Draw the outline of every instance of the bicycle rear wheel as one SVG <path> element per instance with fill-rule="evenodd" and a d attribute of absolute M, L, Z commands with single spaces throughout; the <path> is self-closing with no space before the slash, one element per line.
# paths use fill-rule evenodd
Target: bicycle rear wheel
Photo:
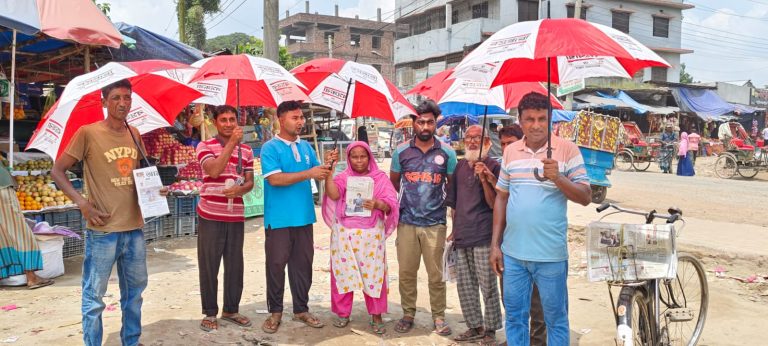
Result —
<path fill-rule="evenodd" d="M 624 345 L 642 346 L 647 345 L 653 345 L 650 316 L 649 313 L 649 304 L 644 290 L 639 288 L 631 287 L 622 287 L 617 304 L 618 321 L 616 341 L 619 346 Z"/>
<path fill-rule="evenodd" d="M 696 345 L 701 336 L 705 323 L 708 306 L 708 286 L 704 269 L 700 262 L 692 255 L 685 253 L 678 253 L 678 265 L 676 279 L 666 280 L 660 284 L 661 315 L 662 319 L 661 324 L 666 330 L 667 345 L 686 345 L 691 346 Z"/>

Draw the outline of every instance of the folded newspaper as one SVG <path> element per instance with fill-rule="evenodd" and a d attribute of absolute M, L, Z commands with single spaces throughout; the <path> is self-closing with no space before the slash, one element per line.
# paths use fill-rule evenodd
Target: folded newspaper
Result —
<path fill-rule="evenodd" d="M 629 281 L 662 278 L 674 278 L 676 274 L 677 260 L 674 225 L 668 224 L 629 224 L 594 222 L 587 227 L 587 254 L 588 276 L 589 281 Z"/>

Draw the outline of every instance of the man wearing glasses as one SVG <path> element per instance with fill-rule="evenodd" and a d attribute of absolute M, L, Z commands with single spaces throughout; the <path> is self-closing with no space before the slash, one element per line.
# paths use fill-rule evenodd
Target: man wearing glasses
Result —
<path fill-rule="evenodd" d="M 442 336 L 450 335 L 451 330 L 445 320 L 446 298 L 446 286 L 442 279 L 442 258 L 446 236 L 446 187 L 458 161 L 454 149 L 435 138 L 436 119 L 440 114 L 440 108 L 432 101 L 428 100 L 421 103 L 416 109 L 417 115 L 412 115 L 415 138 L 398 146 L 392 157 L 390 179 L 395 187 L 400 193 L 400 217 L 396 242 L 399 267 L 399 286 L 404 317 L 395 326 L 396 332 L 407 333 L 413 328 L 416 309 L 417 291 L 417 275 L 422 257 L 428 274 L 428 282 L 431 310 L 435 328 L 434 332 Z"/>
<path fill-rule="evenodd" d="M 446 204 L 451 210 L 453 225 L 452 231 L 448 239 L 453 240 L 457 255 L 456 268 L 457 287 L 461 308 L 468 330 L 454 339 L 458 342 L 480 341 L 481 345 L 496 345 L 495 331 L 502 327 L 500 301 L 497 280 L 489 262 L 492 234 L 493 208 L 496 196 L 495 187 L 501 164 L 493 158 L 488 157 L 492 142 L 489 136 L 482 137 L 482 126 L 474 125 L 467 129 L 464 140 L 466 153 L 464 158 L 458 161 L 455 173 L 449 183 Z M 485 315 L 481 307 L 479 291 L 483 292 Z"/>

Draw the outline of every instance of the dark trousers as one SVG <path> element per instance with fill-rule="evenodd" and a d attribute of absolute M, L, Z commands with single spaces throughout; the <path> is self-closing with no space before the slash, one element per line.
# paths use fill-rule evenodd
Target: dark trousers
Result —
<path fill-rule="evenodd" d="M 537 286 L 533 284 L 532 296 L 531 298 L 530 321 L 530 346 L 547 346 L 547 340 L 546 327 L 544 319 L 544 314 Z"/>
<path fill-rule="evenodd" d="M 273 313 L 281 313 L 283 309 L 283 300 L 285 288 L 285 269 L 287 264 L 288 270 L 289 284 L 293 300 L 293 314 L 308 312 L 309 291 L 312 283 L 312 267 L 314 251 L 313 238 L 313 224 L 304 226 L 298 227 L 290 227 L 277 229 L 267 228 L 265 245 L 266 265 L 267 295 L 268 312 Z"/>
<path fill-rule="evenodd" d="M 219 310 L 217 303 L 218 274 L 222 258 L 224 262 L 224 300 L 223 313 L 238 313 L 243 289 L 244 262 L 243 258 L 244 228 L 244 222 L 223 222 L 208 220 L 201 217 L 199 222 L 198 245 L 197 243 L 200 288 L 202 307 L 202 313 L 208 316 L 216 316 Z"/>

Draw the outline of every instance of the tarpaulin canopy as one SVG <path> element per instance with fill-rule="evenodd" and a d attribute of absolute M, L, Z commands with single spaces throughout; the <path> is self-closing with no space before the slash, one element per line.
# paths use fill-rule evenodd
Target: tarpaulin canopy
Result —
<path fill-rule="evenodd" d="M 575 99 L 585 102 L 576 106 L 577 109 L 593 108 L 601 108 L 610 110 L 615 109 L 632 109 L 635 114 L 641 114 L 650 113 L 666 115 L 680 111 L 678 107 L 661 107 L 642 104 L 633 99 L 633 98 L 623 91 L 620 90 L 614 95 L 598 91 L 594 94 L 588 93 L 574 96 Z"/>
<path fill-rule="evenodd" d="M 110 48 L 115 61 L 134 61 L 156 59 L 181 62 L 187 64 L 191 64 L 204 58 L 202 51 L 167 37 L 154 33 L 141 27 L 119 22 L 114 25 L 124 35 L 136 41 L 129 48 L 125 44 L 118 49 Z"/>
<path fill-rule="evenodd" d="M 679 87 L 671 88 L 672 94 L 681 110 L 687 112 L 693 112 L 702 119 L 706 121 L 725 121 L 730 117 L 724 116 L 735 111 L 737 107 L 725 101 L 712 90 L 706 89 L 692 89 Z"/>
<path fill-rule="evenodd" d="M 763 108 L 758 108 L 736 103 L 731 103 L 734 107 L 735 108 L 734 112 L 740 114 L 749 114 L 761 111 L 765 111 L 765 109 Z"/>

